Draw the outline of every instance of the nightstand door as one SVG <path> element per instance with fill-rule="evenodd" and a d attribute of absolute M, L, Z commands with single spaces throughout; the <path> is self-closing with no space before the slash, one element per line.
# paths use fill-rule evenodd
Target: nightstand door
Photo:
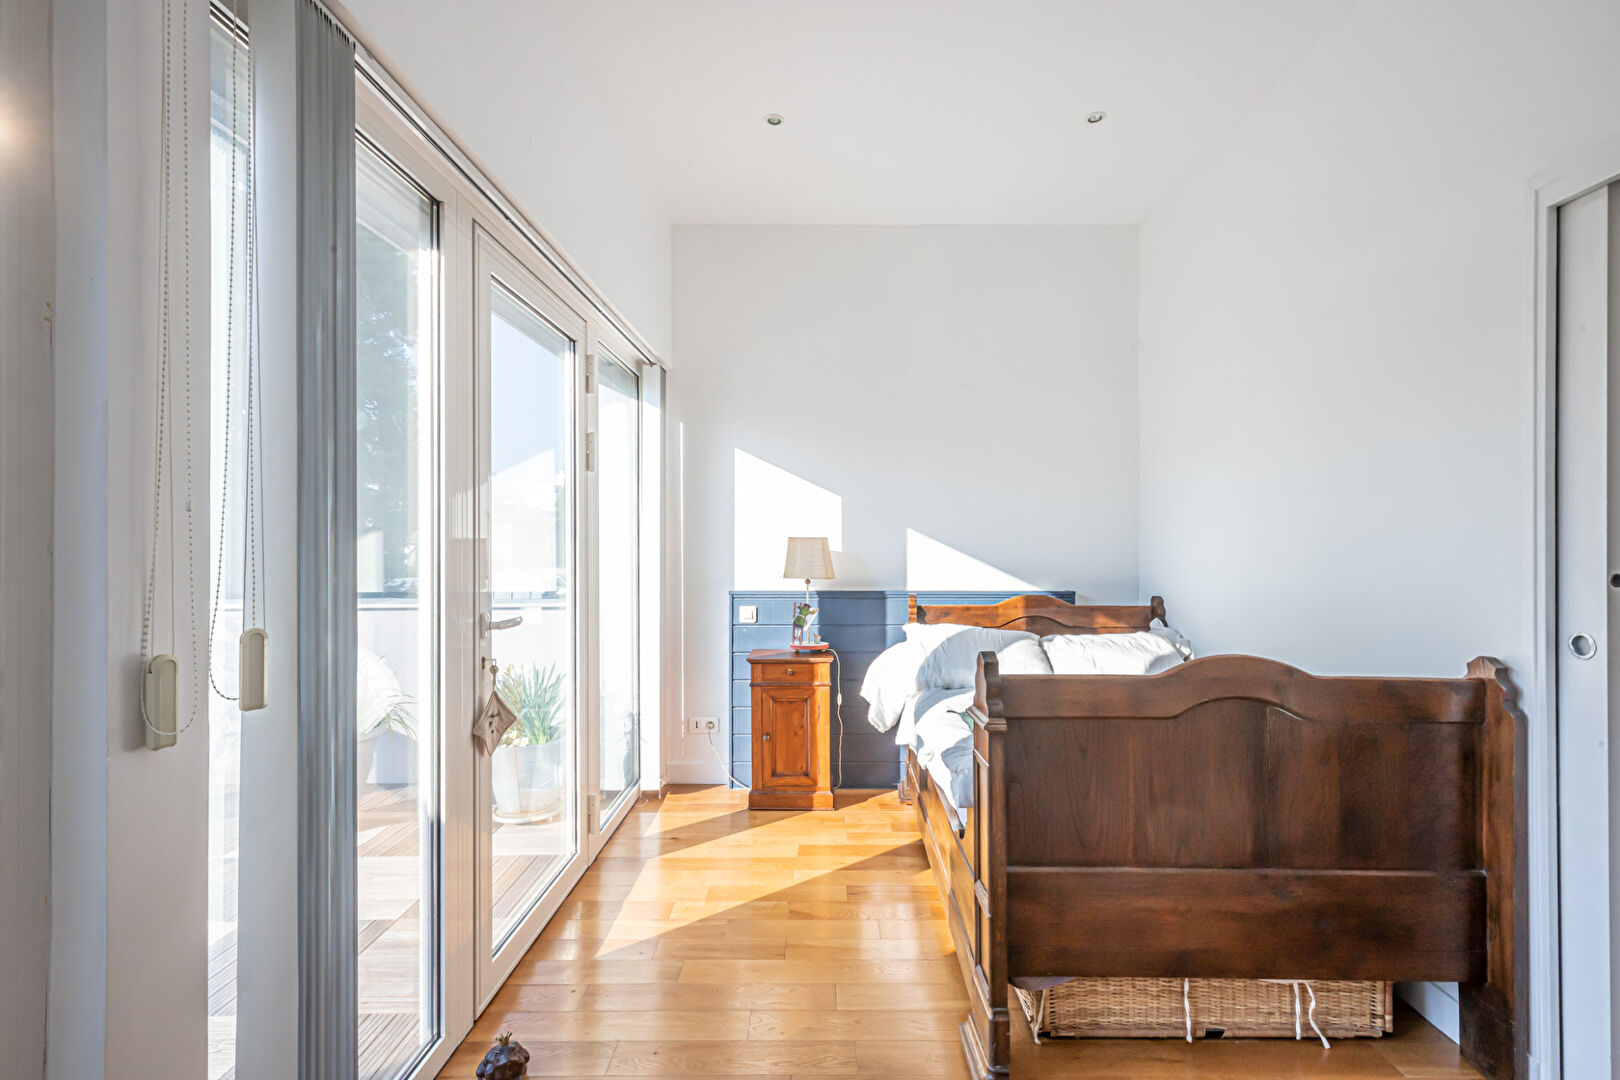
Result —
<path fill-rule="evenodd" d="M 760 707 L 756 712 L 755 721 L 759 726 L 760 779 L 766 789 L 816 789 L 814 734 L 818 727 L 818 713 L 821 696 L 820 689 L 814 685 L 801 686 L 774 686 L 759 689 Z"/>

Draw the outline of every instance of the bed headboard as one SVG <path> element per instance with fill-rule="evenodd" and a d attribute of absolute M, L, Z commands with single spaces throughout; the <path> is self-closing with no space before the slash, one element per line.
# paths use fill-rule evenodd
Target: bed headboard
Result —
<path fill-rule="evenodd" d="M 1146 631 L 1155 619 L 1167 625 L 1163 597 L 1154 596 L 1148 605 L 1076 605 L 1051 596 L 1035 594 L 1013 597 L 993 605 L 920 605 L 914 593 L 908 596 L 909 621 L 921 624 L 952 624 L 1028 631 L 1044 636 L 1056 634 L 1123 633 Z"/>

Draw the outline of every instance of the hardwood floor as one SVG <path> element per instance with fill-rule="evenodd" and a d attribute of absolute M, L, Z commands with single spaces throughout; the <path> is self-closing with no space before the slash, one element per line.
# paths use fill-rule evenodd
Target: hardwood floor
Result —
<path fill-rule="evenodd" d="M 440 1074 L 445 1080 L 469 1079 L 496 1034 L 509 1030 L 532 1051 L 532 1076 L 801 1077 L 943 1078 L 968 1080 L 956 1033 L 967 1003 L 911 811 L 892 793 L 840 793 L 835 812 L 746 811 L 743 793 L 716 788 L 684 790 L 634 810 Z M 1090 1077 L 1099 1080 L 1161 1080 L 1165 1078 L 1269 1078 L 1354 1080 L 1475 1077 L 1448 1040 L 1409 1009 L 1399 1012 L 1396 1035 L 1377 1040 L 1343 1040 L 1326 1052 L 1316 1043 L 1275 1040 L 1051 1040 L 1036 1046 L 1015 1007 L 1015 1078 Z"/>

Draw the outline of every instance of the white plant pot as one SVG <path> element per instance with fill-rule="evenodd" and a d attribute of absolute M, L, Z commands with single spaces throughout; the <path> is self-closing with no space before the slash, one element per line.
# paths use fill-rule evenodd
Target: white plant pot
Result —
<path fill-rule="evenodd" d="M 505 823 L 532 823 L 555 817 L 562 810 L 562 758 L 565 740 L 558 739 L 548 743 L 530 746 L 498 746 L 492 755 L 491 772 L 496 820 Z"/>
<path fill-rule="evenodd" d="M 412 736 L 399 731 L 384 730 L 372 741 L 374 746 L 374 773 L 373 782 L 383 787 L 397 787 L 415 784 L 417 777 L 417 744 Z"/>
<path fill-rule="evenodd" d="M 373 768 L 376 746 L 376 742 L 379 732 L 375 730 L 361 734 L 358 738 L 356 763 L 357 769 L 357 784 L 359 788 L 363 788 L 369 783 Z"/>

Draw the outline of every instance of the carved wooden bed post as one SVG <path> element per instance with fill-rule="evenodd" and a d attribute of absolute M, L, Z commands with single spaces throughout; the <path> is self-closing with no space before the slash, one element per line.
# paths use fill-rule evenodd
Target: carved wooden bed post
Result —
<path fill-rule="evenodd" d="M 960 1027 L 962 1042 L 975 1080 L 996 1080 L 1009 1075 L 1011 1046 L 1008 1004 L 1007 891 L 1007 813 L 1005 751 L 1006 722 L 1001 698 L 999 668 L 995 652 L 981 652 L 975 692 L 974 780 L 977 805 L 972 828 L 978 879 L 974 889 L 975 925 L 968 930 L 978 960 L 974 963 L 969 1017 Z"/>
<path fill-rule="evenodd" d="M 1459 985 L 1462 1055 L 1489 1078 L 1523 1078 L 1528 1076 L 1529 1021 L 1528 862 L 1525 841 L 1528 836 L 1527 749 L 1526 721 L 1518 703 L 1518 692 L 1501 660 L 1481 656 L 1468 664 L 1467 676 L 1484 681 L 1486 698 L 1481 760 L 1482 851 L 1486 878 L 1485 929 L 1487 947 L 1485 980 Z"/>

